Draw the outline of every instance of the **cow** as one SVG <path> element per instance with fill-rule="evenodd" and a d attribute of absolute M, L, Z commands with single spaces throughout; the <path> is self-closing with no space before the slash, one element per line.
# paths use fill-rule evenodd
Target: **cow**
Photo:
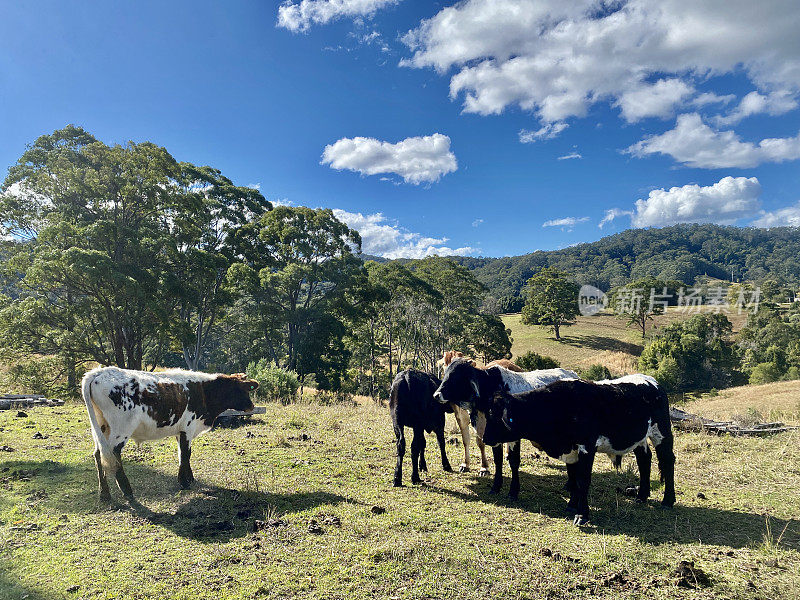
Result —
<path fill-rule="evenodd" d="M 487 399 L 506 385 L 514 392 L 530 390 L 560 379 L 577 379 L 578 375 L 572 371 L 559 368 L 516 373 L 501 366 L 494 366 L 483 369 L 476 367 L 474 363 L 462 357 L 457 357 L 452 359 L 444 373 L 442 382 L 434 395 L 439 402 L 451 404 L 461 431 L 465 449 L 465 464 L 468 471 L 469 459 L 469 428 L 472 397 L 477 394 Z M 495 463 L 495 479 L 490 493 L 498 493 L 502 483 L 502 447 L 493 448 L 493 455 Z M 482 465 L 480 475 L 489 473 L 484 443 L 479 433 L 475 439 L 481 451 Z M 511 497 L 516 496 L 512 487 Z M 511 454 L 511 444 L 508 449 Z"/>
<path fill-rule="evenodd" d="M 397 460 L 394 475 L 394 486 L 398 487 L 402 486 L 402 463 L 406 446 L 404 428 L 409 426 L 413 431 L 413 439 L 411 445 L 412 472 L 411 481 L 416 484 L 421 482 L 419 470 L 428 472 L 424 454 L 426 444 L 424 432 L 434 432 L 440 449 L 443 470 L 448 472 L 453 471 L 446 456 L 444 435 L 445 413 L 451 412 L 450 408 L 435 401 L 432 395 L 441 382 L 438 378 L 430 374 L 412 369 L 408 369 L 398 373 L 391 385 L 389 406 L 396 440 Z"/>
<path fill-rule="evenodd" d="M 175 436 L 179 446 L 179 464 L 178 479 L 182 488 L 188 488 L 195 479 L 190 465 L 191 443 L 194 438 L 210 429 L 218 416 L 228 408 L 249 413 L 254 407 L 249 394 L 258 388 L 258 383 L 242 374 L 231 375 L 203 373 L 176 369 L 160 372 L 135 371 L 112 367 L 100 367 L 87 372 L 82 381 L 82 394 L 88 414 L 95 446 L 94 456 L 98 474 L 100 500 L 108 502 L 111 498 L 105 473 L 113 473 L 119 488 L 126 497 L 133 501 L 133 492 L 121 462 L 121 452 L 130 438 L 137 442 Z"/>
<path fill-rule="evenodd" d="M 522 439 L 530 440 L 537 448 L 567 464 L 570 498 L 567 509 L 574 514 L 574 523 L 581 526 L 589 520 L 588 493 L 595 454 L 599 452 L 614 456 L 621 456 L 634 451 L 640 475 L 637 502 L 646 502 L 650 494 L 651 455 L 648 440 L 654 445 L 665 488 L 662 505 L 669 508 L 675 504 L 673 439 L 667 397 L 653 378 L 642 375 L 631 375 L 616 381 L 592 382 L 577 380 L 556 381 L 540 388 L 512 395 L 504 388 L 489 396 L 474 396 L 472 409 L 485 416 L 478 428 L 486 444 L 494 446 Z M 519 444 L 509 452 L 509 461 L 512 471 L 512 489 L 519 490 Z"/>
<path fill-rule="evenodd" d="M 456 403 L 450 403 L 451 408 L 461 433 L 464 450 L 464 460 L 458 469 L 462 473 L 470 472 L 470 443 L 471 439 L 470 424 L 470 416 L 468 412 L 464 410 Z M 489 474 L 488 461 L 486 455 L 485 445 L 480 438 L 475 439 L 481 455 L 481 467 L 477 475 L 482 477 Z M 455 358 L 464 358 L 463 353 L 459 351 L 446 351 L 437 363 L 444 371 Z M 500 359 L 489 363 L 483 368 L 488 368 L 492 366 L 500 366 L 512 371 L 519 372 L 524 372 L 521 368 L 511 361 L 507 359 Z M 474 361 L 470 361 L 475 368 L 480 368 Z"/>

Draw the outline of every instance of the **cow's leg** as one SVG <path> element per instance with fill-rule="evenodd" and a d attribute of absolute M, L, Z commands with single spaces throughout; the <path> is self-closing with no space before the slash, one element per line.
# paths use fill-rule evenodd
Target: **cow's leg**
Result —
<path fill-rule="evenodd" d="M 396 437 L 397 455 L 397 459 L 394 474 L 394 487 L 402 487 L 402 463 L 406 448 L 406 443 L 404 433 L 404 428 L 401 426 L 395 425 L 394 429 Z"/>
<path fill-rule="evenodd" d="M 96 464 L 99 482 L 99 497 L 101 502 L 109 502 L 111 498 L 110 490 L 108 484 L 102 464 L 100 448 L 96 448 L 94 455 Z"/>
<path fill-rule="evenodd" d="M 662 441 L 656 446 L 656 452 L 659 468 L 664 485 L 664 497 L 662 501 L 662 505 L 668 507 L 672 507 L 675 502 L 674 472 L 675 458 L 673 447 L 673 437 L 670 435 L 664 437 Z"/>
<path fill-rule="evenodd" d="M 579 453 L 577 461 L 575 465 L 575 489 L 571 494 L 571 498 L 570 503 L 575 507 L 576 513 L 573 521 L 575 525 L 583 525 L 588 523 L 589 517 L 588 493 L 590 487 L 593 464 L 595 453 L 591 451 L 587 453 Z M 575 503 L 571 502 L 574 495 Z"/>
<path fill-rule="evenodd" d="M 502 473 L 503 457 L 503 444 L 499 444 L 492 447 L 493 456 L 495 467 L 494 480 L 489 492 L 491 494 L 498 494 L 502 487 L 503 477 Z"/>
<path fill-rule="evenodd" d="M 476 442 L 480 451 L 481 457 L 481 467 L 478 474 L 482 477 L 489 475 L 489 467 L 488 460 L 486 454 L 485 445 L 482 439 L 476 436 Z"/>
<path fill-rule="evenodd" d="M 470 421 L 469 414 L 459 407 L 454 405 L 454 414 L 461 433 L 464 450 L 464 460 L 458 469 L 462 473 L 469 472 L 470 468 L 470 439 L 471 435 L 470 430 Z"/>
<path fill-rule="evenodd" d="M 650 496 L 650 483 L 652 455 L 650 451 L 649 446 L 645 444 L 634 449 L 634 453 L 637 461 L 640 479 L 639 488 L 637 491 L 637 502 L 645 503 Z"/>
<path fill-rule="evenodd" d="M 518 497 L 520 487 L 519 472 L 521 449 L 521 441 L 511 442 L 508 445 L 508 454 L 507 456 L 511 472 L 511 481 L 509 493 L 510 498 L 515 499 Z"/>
<path fill-rule="evenodd" d="M 576 463 L 566 465 L 568 478 L 564 488 L 569 492 L 570 496 L 567 506 L 567 510 L 573 514 L 577 512 L 577 495 L 576 493 L 577 489 L 576 485 L 577 471 L 577 463 Z"/>
<path fill-rule="evenodd" d="M 415 427 L 413 430 L 413 437 L 411 447 L 412 471 L 412 475 L 411 479 L 412 483 L 421 483 L 421 479 L 419 475 L 419 462 L 420 456 L 424 449 L 425 444 L 424 429 L 421 427 Z"/>
<path fill-rule="evenodd" d="M 194 478 L 190 463 L 191 451 L 191 444 L 188 440 L 185 432 L 181 432 L 178 437 L 179 453 L 179 464 L 178 477 L 180 485 L 184 489 L 188 489 L 195 479 Z"/>
<path fill-rule="evenodd" d="M 127 441 L 127 438 L 114 447 L 114 453 L 118 461 L 118 466 L 114 476 L 116 480 L 119 488 L 126 497 L 133 500 L 133 493 L 128 479 L 124 471 L 121 460 L 121 453 Z"/>
<path fill-rule="evenodd" d="M 444 431 L 443 426 L 441 429 L 437 429 L 435 433 L 436 435 L 440 451 L 443 470 L 447 472 L 451 472 L 452 468 L 447 457 L 445 444 Z"/>

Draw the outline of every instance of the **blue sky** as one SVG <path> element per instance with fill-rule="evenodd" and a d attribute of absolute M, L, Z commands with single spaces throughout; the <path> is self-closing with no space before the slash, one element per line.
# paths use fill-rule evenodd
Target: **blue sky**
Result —
<path fill-rule="evenodd" d="M 793 0 L 754 4 L 746 1 L 633 0 L 602 5 L 594 1 L 505 0 L 441 3 L 400 0 L 296 0 L 292 2 L 42 3 L 0 3 L 0 167 L 10 166 L 37 136 L 75 122 L 107 143 L 150 140 L 166 147 L 177 159 L 213 165 L 240 185 L 256 185 L 269 200 L 330 208 L 363 233 L 365 250 L 393 257 L 454 252 L 494 257 L 564 247 L 629 228 L 699 221 L 767 226 L 800 225 L 800 109 L 800 6 Z"/>

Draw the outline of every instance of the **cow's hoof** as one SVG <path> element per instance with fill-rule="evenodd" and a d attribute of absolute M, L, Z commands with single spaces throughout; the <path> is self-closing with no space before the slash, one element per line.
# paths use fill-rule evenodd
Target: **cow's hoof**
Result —
<path fill-rule="evenodd" d="M 444 464 L 443 466 L 443 470 L 446 472 L 452 472 L 453 470 L 450 464 Z"/>
<path fill-rule="evenodd" d="M 589 520 L 588 515 L 576 514 L 573 519 L 573 525 L 578 526 L 584 526 L 589 524 Z"/>
<path fill-rule="evenodd" d="M 517 501 L 519 494 L 518 492 L 509 492 L 508 496 L 509 500 Z"/>
<path fill-rule="evenodd" d="M 403 482 L 395 481 L 393 484 L 394 487 L 404 487 L 402 483 Z"/>
<path fill-rule="evenodd" d="M 663 501 L 662 501 L 660 505 L 662 508 L 669 509 L 673 508 L 675 502 L 674 500 L 670 502 L 665 500 Z"/>
<path fill-rule="evenodd" d="M 418 478 L 412 478 L 411 483 L 417 485 L 422 483 L 422 479 Z"/>
<path fill-rule="evenodd" d="M 462 473 L 468 473 L 470 470 L 470 468 L 464 464 L 461 464 L 459 468 L 459 472 Z"/>
<path fill-rule="evenodd" d="M 480 477 L 485 477 L 489 475 L 490 473 L 489 469 L 484 467 L 483 467 L 479 470 L 478 475 Z"/>
<path fill-rule="evenodd" d="M 110 504 L 112 500 L 110 493 L 100 493 L 99 498 L 99 502 L 102 504 Z"/>
<path fill-rule="evenodd" d="M 635 502 L 639 504 L 646 504 L 648 500 L 648 498 L 638 497 L 637 496 Z"/>
<path fill-rule="evenodd" d="M 493 487 L 491 488 L 490 488 L 488 493 L 492 495 L 495 495 L 499 493 L 500 489 L 501 488 L 497 488 Z"/>

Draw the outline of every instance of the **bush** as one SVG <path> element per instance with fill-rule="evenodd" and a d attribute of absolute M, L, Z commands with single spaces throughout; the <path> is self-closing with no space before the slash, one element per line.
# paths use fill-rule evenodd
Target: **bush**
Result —
<path fill-rule="evenodd" d="M 756 365 L 752 370 L 750 374 L 749 381 L 750 384 L 761 384 L 774 382 L 780 380 L 782 375 L 777 365 L 771 362 L 764 362 Z"/>
<path fill-rule="evenodd" d="M 290 404 L 295 398 L 300 385 L 297 374 L 290 370 L 284 369 L 263 358 L 256 362 L 251 362 L 247 367 L 246 372 L 249 377 L 259 382 L 259 387 L 256 393 L 256 397 L 269 401 L 279 401 L 284 404 Z"/>
<path fill-rule="evenodd" d="M 514 362 L 521 368 L 526 371 L 556 368 L 560 366 L 560 364 L 557 360 L 550 357 L 541 355 L 533 351 L 530 351 L 515 359 Z"/>
<path fill-rule="evenodd" d="M 591 381 L 597 381 L 607 379 L 614 379 L 608 368 L 604 365 L 598 364 L 593 364 L 580 372 L 582 378 Z"/>
<path fill-rule="evenodd" d="M 47 397 L 64 399 L 71 398 L 80 399 L 80 381 L 88 368 L 82 365 L 76 366 L 73 374 L 74 382 L 71 387 L 69 383 L 68 368 L 57 356 L 43 356 L 41 357 L 27 357 L 11 364 L 4 375 L 4 381 L 0 382 L 0 387 L 7 388 L 7 392 L 41 394 Z"/>

